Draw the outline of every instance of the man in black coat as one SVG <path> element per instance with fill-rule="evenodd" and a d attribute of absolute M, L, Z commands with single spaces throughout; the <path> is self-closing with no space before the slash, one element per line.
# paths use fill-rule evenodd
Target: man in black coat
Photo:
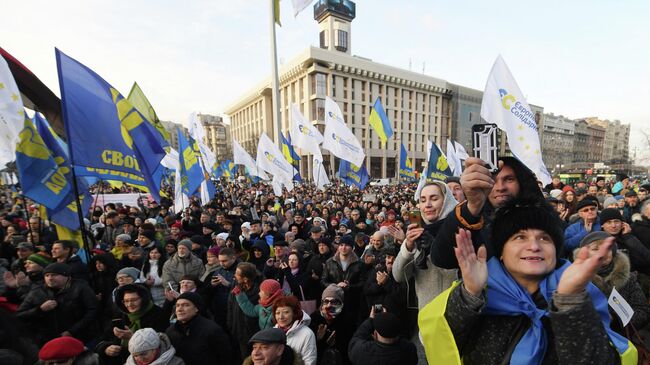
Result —
<path fill-rule="evenodd" d="M 63 336 L 72 336 L 84 341 L 92 339 L 96 329 L 95 322 L 97 315 L 97 302 L 94 292 L 86 282 L 71 278 L 71 268 L 65 263 L 54 263 L 47 266 L 44 271 L 44 283 L 32 288 L 16 312 L 16 316 L 30 328 L 36 343 L 40 345 L 56 337 Z"/>
<path fill-rule="evenodd" d="M 352 364 L 395 364 L 414 365 L 418 363 L 417 351 L 415 345 L 411 342 L 398 336 L 401 330 L 400 319 L 394 314 L 385 312 L 381 313 L 375 313 L 373 308 L 370 318 L 366 319 L 356 331 L 351 340 L 348 349 L 348 355 Z"/>
<path fill-rule="evenodd" d="M 200 365 L 204 364 L 235 365 L 234 356 L 228 336 L 220 326 L 203 316 L 204 306 L 203 299 L 199 294 L 191 292 L 185 292 L 178 297 L 175 310 L 177 322 L 167 328 L 166 332 L 176 350 L 176 355 L 183 359 L 186 365 Z"/>
<path fill-rule="evenodd" d="M 52 245 L 51 253 L 53 258 L 58 262 L 67 264 L 70 268 L 70 272 L 73 279 L 80 279 L 89 282 L 90 279 L 88 269 L 85 264 L 81 261 L 80 257 L 74 253 L 74 248 L 79 246 L 75 242 L 68 240 L 56 240 Z"/>

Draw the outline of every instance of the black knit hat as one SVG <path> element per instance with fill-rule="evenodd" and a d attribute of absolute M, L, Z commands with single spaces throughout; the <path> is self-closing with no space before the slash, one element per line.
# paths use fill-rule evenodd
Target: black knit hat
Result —
<path fill-rule="evenodd" d="M 561 220 L 553 208 L 543 200 L 531 200 L 513 199 L 500 208 L 495 213 L 495 217 L 491 227 L 491 241 L 495 250 L 495 256 L 500 257 L 502 253 L 504 245 L 508 239 L 521 230 L 528 229 L 539 229 L 550 235 L 553 240 L 556 250 L 556 257 L 560 259 L 563 255 L 564 241 L 564 233 Z"/>
<path fill-rule="evenodd" d="M 195 307 L 199 310 L 199 313 L 203 313 L 204 307 L 204 301 L 202 297 L 198 294 L 194 292 L 185 292 L 180 295 L 176 300 L 185 299 L 193 303 Z"/>
<path fill-rule="evenodd" d="M 617 219 L 621 221 L 623 220 L 623 218 L 619 210 L 614 208 L 606 208 L 601 211 L 600 216 L 600 221 L 601 225 L 607 222 L 608 221 Z"/>

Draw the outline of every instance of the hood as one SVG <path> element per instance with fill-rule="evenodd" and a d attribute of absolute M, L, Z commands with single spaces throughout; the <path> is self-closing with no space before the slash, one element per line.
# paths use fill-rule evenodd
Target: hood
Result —
<path fill-rule="evenodd" d="M 160 352 L 159 357 L 149 365 L 162 365 L 169 364 L 172 359 L 175 355 L 176 351 L 174 347 L 173 347 L 169 338 L 165 333 L 158 333 L 160 341 L 160 347 L 159 345 Z M 136 361 L 134 360 L 133 355 L 129 355 L 125 365 L 137 365 Z"/>
<path fill-rule="evenodd" d="M 119 310 L 124 314 L 128 314 L 127 310 L 123 303 L 124 294 L 127 289 L 136 291 L 142 299 L 141 308 L 146 308 L 151 300 L 151 296 L 150 292 L 147 287 L 141 284 L 128 284 L 124 286 L 117 288 L 115 292 L 115 303 Z"/>
<path fill-rule="evenodd" d="M 308 327 L 311 323 L 311 318 L 303 309 L 302 314 L 302 319 L 300 320 L 294 321 L 294 322 L 287 332 L 287 336 L 296 332 L 302 327 Z M 277 324 L 273 327 L 278 328 L 279 328 Z"/>
<path fill-rule="evenodd" d="M 520 188 L 520 192 L 516 199 L 535 200 L 543 200 L 544 198 L 542 191 L 539 188 L 535 174 L 518 159 L 511 156 L 504 157 L 500 157 L 499 160 L 503 161 L 504 165 L 511 167 L 517 177 Z"/>
<path fill-rule="evenodd" d="M 432 183 L 438 186 L 442 192 L 443 198 L 443 206 L 440 214 L 438 220 L 446 218 L 448 214 L 452 212 L 455 208 L 458 202 L 455 198 L 450 190 L 444 182 L 440 181 L 433 181 Z M 425 220 L 425 224 L 429 224 L 434 222 L 426 222 Z"/>
<path fill-rule="evenodd" d="M 265 261 L 269 258 L 270 254 L 270 250 L 269 246 L 265 240 L 260 239 L 256 240 L 255 240 L 252 246 L 251 250 L 252 251 L 253 248 L 257 248 L 261 250 L 263 260 Z M 251 252 L 251 256 L 252 256 L 252 252 Z"/>

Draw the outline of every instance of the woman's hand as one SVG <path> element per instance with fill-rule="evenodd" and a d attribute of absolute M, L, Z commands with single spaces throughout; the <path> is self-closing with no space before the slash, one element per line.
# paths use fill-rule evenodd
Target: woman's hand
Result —
<path fill-rule="evenodd" d="M 462 229 L 456 235 L 456 246 L 454 250 L 462 275 L 463 281 L 463 285 L 468 292 L 476 297 L 480 296 L 487 282 L 488 274 L 486 261 L 487 257 L 486 249 L 483 245 L 475 252 L 471 237 L 470 231 Z"/>
<path fill-rule="evenodd" d="M 604 240 L 597 252 L 590 257 L 589 254 L 589 248 L 586 246 L 580 249 L 574 261 L 563 273 L 557 287 L 557 293 L 568 295 L 580 293 L 585 290 L 586 285 L 591 281 L 597 271 L 601 266 L 603 261 L 607 255 L 615 239 L 613 236 Z"/>
<path fill-rule="evenodd" d="M 414 223 L 409 225 L 406 234 L 406 239 L 405 241 L 406 247 L 409 252 L 412 251 L 415 247 L 415 241 L 421 236 L 424 231 L 424 228 L 422 228 L 418 227 L 418 224 Z"/>

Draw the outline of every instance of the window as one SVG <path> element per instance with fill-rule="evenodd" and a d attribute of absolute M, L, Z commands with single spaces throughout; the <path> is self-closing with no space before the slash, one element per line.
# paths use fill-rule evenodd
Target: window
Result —
<path fill-rule="evenodd" d="M 326 37 L 326 33 L 325 31 L 321 31 L 319 35 L 320 47 L 321 48 L 326 49 L 327 47 Z"/>
<path fill-rule="evenodd" d="M 342 52 L 346 52 L 348 47 L 348 35 L 346 31 L 341 30 L 337 30 L 337 43 L 336 48 L 337 50 Z"/>
<path fill-rule="evenodd" d="M 312 118 L 319 121 L 324 121 L 325 113 L 325 101 L 322 99 L 316 99 L 311 103 L 312 107 Z"/>
<path fill-rule="evenodd" d="M 321 96 L 325 96 L 326 94 L 326 75 L 321 73 L 316 73 L 312 75 L 312 94 L 315 94 Z"/>

